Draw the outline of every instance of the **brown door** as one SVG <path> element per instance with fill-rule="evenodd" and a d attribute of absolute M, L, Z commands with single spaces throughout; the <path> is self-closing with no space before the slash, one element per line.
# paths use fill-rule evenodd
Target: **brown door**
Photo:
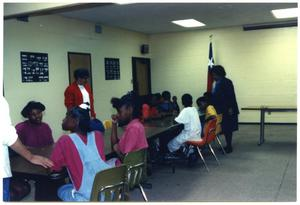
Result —
<path fill-rule="evenodd" d="M 133 57 L 132 59 L 132 63 L 133 83 L 133 90 L 140 96 L 145 96 L 151 94 L 151 80 L 150 63 L 150 59 L 146 58 L 137 58 Z"/>
<path fill-rule="evenodd" d="M 92 89 L 92 78 L 91 61 L 91 55 L 88 53 L 80 53 L 68 52 L 69 71 L 69 81 L 70 85 L 73 81 L 74 83 L 74 71 L 79 68 L 84 68 L 88 69 L 90 74 L 89 83 Z"/>

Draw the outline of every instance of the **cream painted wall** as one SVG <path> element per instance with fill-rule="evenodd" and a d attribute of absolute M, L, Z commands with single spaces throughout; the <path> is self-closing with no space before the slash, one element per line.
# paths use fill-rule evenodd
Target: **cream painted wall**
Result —
<path fill-rule="evenodd" d="M 44 121 L 50 124 L 53 130 L 53 135 L 56 140 L 63 133 L 60 125 L 66 111 L 63 103 L 64 99 L 63 95 L 64 91 L 68 84 L 68 67 L 67 52 L 80 52 L 91 53 L 94 95 L 97 117 L 102 120 L 109 118 L 113 111 L 110 104 L 110 100 L 112 96 L 120 96 L 133 88 L 131 82 L 132 76 L 131 57 L 151 57 L 149 56 L 141 56 L 139 49 L 140 44 L 148 43 L 148 36 L 134 32 L 103 26 L 103 31 L 100 35 L 94 32 L 94 24 L 58 16 L 43 16 L 31 18 L 28 23 L 14 20 L 8 20 L 4 22 L 4 79 L 5 95 L 9 103 L 11 111 L 11 117 L 14 125 L 22 120 L 20 112 L 27 102 L 31 100 L 35 100 L 43 102 L 47 108 L 44 117 Z M 49 61 L 49 75 L 50 81 L 47 83 L 21 83 L 20 51 L 41 52 L 48 53 Z M 113 57 L 120 58 L 121 80 L 105 81 L 104 70 L 104 57 Z"/>
<path fill-rule="evenodd" d="M 224 66 L 227 73 L 227 77 L 231 79 L 234 84 L 238 102 L 240 108 L 247 106 L 264 105 L 297 105 L 297 27 L 250 31 L 244 32 L 241 27 L 232 27 L 219 29 L 176 33 L 159 34 L 150 36 L 152 59 L 152 84 L 153 92 L 160 92 L 165 89 L 180 98 L 183 93 L 191 93 L 194 99 L 203 94 L 206 89 L 209 35 L 213 33 L 213 47 L 215 62 Z M 266 122 L 296 122 L 296 113 L 274 113 L 266 116 Z M 240 122 L 259 122 L 260 116 L 258 111 L 241 111 L 240 118 Z"/>

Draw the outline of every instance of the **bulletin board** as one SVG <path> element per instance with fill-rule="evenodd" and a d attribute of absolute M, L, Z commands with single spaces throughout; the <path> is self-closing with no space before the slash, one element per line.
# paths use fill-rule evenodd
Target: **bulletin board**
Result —
<path fill-rule="evenodd" d="M 21 62 L 21 70 L 22 82 L 26 83 L 35 82 L 48 82 L 49 80 L 49 75 L 48 58 L 48 54 L 46 53 L 42 53 L 24 52 L 20 52 Z"/>
<path fill-rule="evenodd" d="M 120 78 L 120 66 L 119 59 L 117 58 L 105 58 L 105 80 L 119 80 Z"/>

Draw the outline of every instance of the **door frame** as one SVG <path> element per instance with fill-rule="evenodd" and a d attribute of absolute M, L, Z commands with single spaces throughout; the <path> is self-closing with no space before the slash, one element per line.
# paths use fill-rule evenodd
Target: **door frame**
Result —
<path fill-rule="evenodd" d="M 148 82 L 149 94 L 153 93 L 152 92 L 151 81 L 151 63 L 150 58 L 134 57 L 132 57 L 132 78 L 133 90 L 135 91 L 137 90 L 136 83 L 137 76 L 136 69 L 137 69 L 136 66 L 136 61 L 141 60 L 145 62 L 148 66 L 149 75 L 148 76 Z"/>
<path fill-rule="evenodd" d="M 68 62 L 68 68 L 69 80 L 69 84 L 71 84 L 74 82 L 71 82 L 70 66 L 70 54 L 76 54 L 89 56 L 90 66 L 90 79 L 91 83 L 90 85 L 92 92 L 93 90 L 93 86 L 92 71 L 92 64 L 91 57 L 91 53 L 74 52 L 67 52 Z M 73 73 L 72 74 L 73 76 Z"/>

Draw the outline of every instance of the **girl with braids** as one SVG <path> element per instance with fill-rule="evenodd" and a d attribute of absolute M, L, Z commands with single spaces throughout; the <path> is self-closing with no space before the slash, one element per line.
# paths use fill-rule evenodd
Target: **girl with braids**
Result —
<path fill-rule="evenodd" d="M 62 123 L 62 130 L 71 131 L 71 134 L 60 137 L 56 144 L 51 156 L 54 163 L 53 170 L 58 171 L 65 167 L 67 168 L 72 184 L 66 184 L 59 188 L 58 193 L 58 197 L 64 201 L 89 201 L 94 178 L 98 172 L 111 167 L 115 165 L 110 165 L 105 162 L 104 143 L 104 139 L 102 133 L 97 131 L 90 131 L 90 116 L 88 110 L 79 107 L 75 107 L 68 111 L 65 118 Z"/>

